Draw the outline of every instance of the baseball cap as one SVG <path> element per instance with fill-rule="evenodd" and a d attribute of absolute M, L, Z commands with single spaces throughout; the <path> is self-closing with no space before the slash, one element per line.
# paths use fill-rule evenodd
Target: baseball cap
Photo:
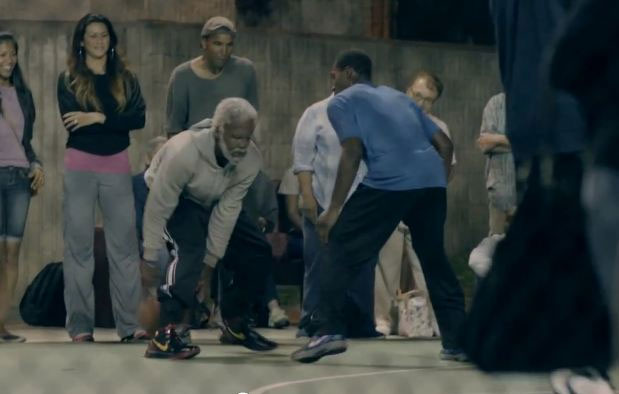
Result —
<path fill-rule="evenodd" d="M 229 19 L 222 16 L 216 16 L 207 20 L 203 27 L 201 32 L 201 36 L 204 37 L 208 36 L 214 32 L 218 30 L 225 30 L 233 35 L 237 33 L 234 24 Z"/>

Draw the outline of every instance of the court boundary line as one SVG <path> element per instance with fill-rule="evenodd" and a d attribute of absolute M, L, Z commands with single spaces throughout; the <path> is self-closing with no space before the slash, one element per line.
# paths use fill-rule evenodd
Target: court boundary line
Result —
<path fill-rule="evenodd" d="M 247 392 L 247 394 L 264 394 L 272 390 L 292 386 L 316 382 L 332 380 L 348 379 L 352 378 L 373 376 L 380 375 L 388 375 L 408 372 L 427 371 L 429 368 L 413 368 L 411 369 L 406 369 L 387 371 L 378 371 L 352 374 L 327 376 L 312 378 L 290 381 L 279 382 L 253 389 Z M 446 368 L 449 370 L 466 370 L 471 368 L 463 367 L 456 368 Z M 537 393 L 530 393 L 533 394 L 539 394 Z M 521 393 L 525 394 L 529 393 Z M 538 393 L 542 394 L 546 393 Z"/>

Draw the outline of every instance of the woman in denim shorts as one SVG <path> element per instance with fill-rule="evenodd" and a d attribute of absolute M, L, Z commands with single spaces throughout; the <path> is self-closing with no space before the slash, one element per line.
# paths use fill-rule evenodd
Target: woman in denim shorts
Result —
<path fill-rule="evenodd" d="M 7 32 L 0 32 L 0 342 L 24 342 L 25 338 L 9 333 L 5 327 L 8 311 L 11 305 L 18 275 L 18 256 L 25 225 L 31 195 L 42 187 L 44 178 L 42 168 L 31 146 L 35 113 L 31 92 L 26 84 L 17 61 L 18 45 L 13 35 Z"/>

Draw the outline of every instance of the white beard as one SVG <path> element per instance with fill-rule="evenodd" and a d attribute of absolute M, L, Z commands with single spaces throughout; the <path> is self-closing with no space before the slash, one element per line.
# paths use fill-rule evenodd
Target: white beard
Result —
<path fill-rule="evenodd" d="M 223 136 L 221 133 L 217 139 L 217 141 L 218 145 L 225 159 L 229 162 L 234 165 L 236 165 L 244 158 L 244 154 L 243 156 L 236 156 L 231 153 L 226 144 L 223 138 Z"/>

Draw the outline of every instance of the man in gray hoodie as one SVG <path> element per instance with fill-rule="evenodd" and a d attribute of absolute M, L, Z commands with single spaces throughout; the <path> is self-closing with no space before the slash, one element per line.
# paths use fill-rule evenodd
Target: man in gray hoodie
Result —
<path fill-rule="evenodd" d="M 163 283 L 158 289 L 158 297 L 161 304 L 160 328 L 149 344 L 145 356 L 159 358 L 191 358 L 199 353 L 200 347 L 184 343 L 175 331 L 175 324 L 180 323 L 185 310 L 195 303 L 194 291 L 205 264 L 215 266 L 218 261 L 234 273 L 234 282 L 223 289 L 222 314 L 225 333 L 235 338 L 236 342 L 256 351 L 272 350 L 278 345 L 249 328 L 245 317 L 249 300 L 259 298 L 263 292 L 271 251 L 269 244 L 253 222 L 242 211 L 242 201 L 262 165 L 258 147 L 250 140 L 257 123 L 257 113 L 249 102 L 240 98 L 228 98 L 218 103 L 212 120 L 206 119 L 170 139 L 153 159 L 145 177 L 150 189 L 144 216 L 144 260 L 156 260 L 157 250 L 167 245 L 174 259 L 168 265 Z"/>

